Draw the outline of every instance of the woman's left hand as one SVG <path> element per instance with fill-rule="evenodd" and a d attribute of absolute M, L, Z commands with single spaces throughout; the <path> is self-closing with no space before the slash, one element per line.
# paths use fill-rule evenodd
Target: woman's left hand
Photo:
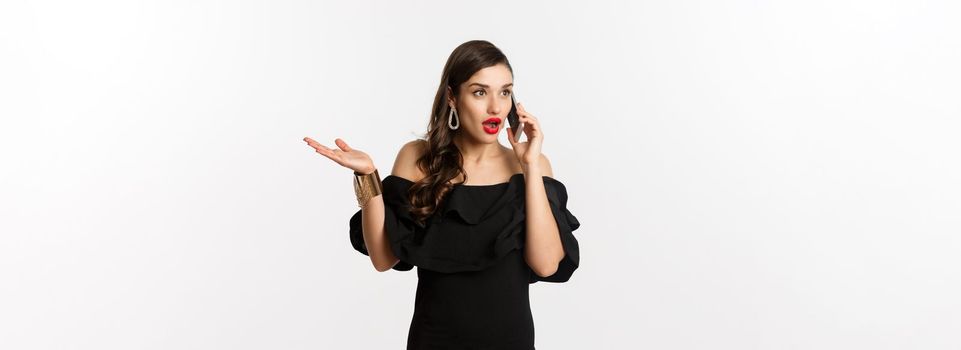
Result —
<path fill-rule="evenodd" d="M 517 103 L 517 113 L 519 117 L 519 121 L 524 124 L 523 131 L 527 138 L 527 142 L 514 142 L 514 131 L 509 126 L 507 129 L 508 135 L 508 139 L 518 159 L 525 168 L 530 165 L 537 164 L 540 158 L 543 138 L 543 133 L 541 127 L 537 118 L 527 112 L 521 103 Z"/>

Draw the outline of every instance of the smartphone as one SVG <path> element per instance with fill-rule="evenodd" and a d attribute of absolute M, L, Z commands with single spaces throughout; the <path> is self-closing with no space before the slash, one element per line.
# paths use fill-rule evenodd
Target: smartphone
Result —
<path fill-rule="evenodd" d="M 516 143 L 520 140 L 520 136 L 523 132 L 524 124 L 519 122 L 519 117 L 517 113 L 517 109 L 515 96 L 513 92 L 511 94 L 512 105 L 507 117 L 508 122 L 511 129 L 514 133 L 514 142 Z"/>

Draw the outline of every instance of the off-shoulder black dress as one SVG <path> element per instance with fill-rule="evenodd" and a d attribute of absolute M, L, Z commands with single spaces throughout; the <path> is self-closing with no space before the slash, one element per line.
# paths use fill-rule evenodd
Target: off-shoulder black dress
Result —
<path fill-rule="evenodd" d="M 539 281 L 567 282 L 579 263 L 579 244 L 572 233 L 581 225 L 567 208 L 567 190 L 561 182 L 551 177 L 543 177 L 549 205 L 559 229 L 561 241 L 566 255 L 553 275 L 546 277 L 537 276 L 522 258 L 525 239 L 525 177 L 523 173 L 513 174 L 508 182 L 490 185 L 455 185 L 425 225 L 417 225 L 410 214 L 407 193 L 413 182 L 390 174 L 382 180 L 385 209 L 385 232 L 393 252 L 400 260 L 392 269 L 406 271 L 417 265 L 418 282 L 413 315 L 409 330 L 407 349 L 469 349 L 534 350 L 534 328 L 529 301 L 529 284 Z M 368 254 L 363 237 L 360 210 L 350 218 L 350 242 L 357 251 Z"/>

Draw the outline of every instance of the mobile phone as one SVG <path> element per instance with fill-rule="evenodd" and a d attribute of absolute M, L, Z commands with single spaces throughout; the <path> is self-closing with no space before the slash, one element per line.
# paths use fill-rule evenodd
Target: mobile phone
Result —
<path fill-rule="evenodd" d="M 508 122 L 511 129 L 514 133 L 514 142 L 516 143 L 520 140 L 520 136 L 523 132 L 524 124 L 519 122 L 519 117 L 517 113 L 516 101 L 514 93 L 512 91 L 511 95 L 512 105 L 507 117 Z"/>

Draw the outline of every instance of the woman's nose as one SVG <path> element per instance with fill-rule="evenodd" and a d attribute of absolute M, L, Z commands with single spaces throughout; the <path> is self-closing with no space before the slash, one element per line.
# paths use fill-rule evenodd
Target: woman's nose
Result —
<path fill-rule="evenodd" d="M 489 102 L 488 114 L 493 116 L 495 115 L 499 115 L 501 108 L 498 101 L 495 99 L 491 99 Z"/>

